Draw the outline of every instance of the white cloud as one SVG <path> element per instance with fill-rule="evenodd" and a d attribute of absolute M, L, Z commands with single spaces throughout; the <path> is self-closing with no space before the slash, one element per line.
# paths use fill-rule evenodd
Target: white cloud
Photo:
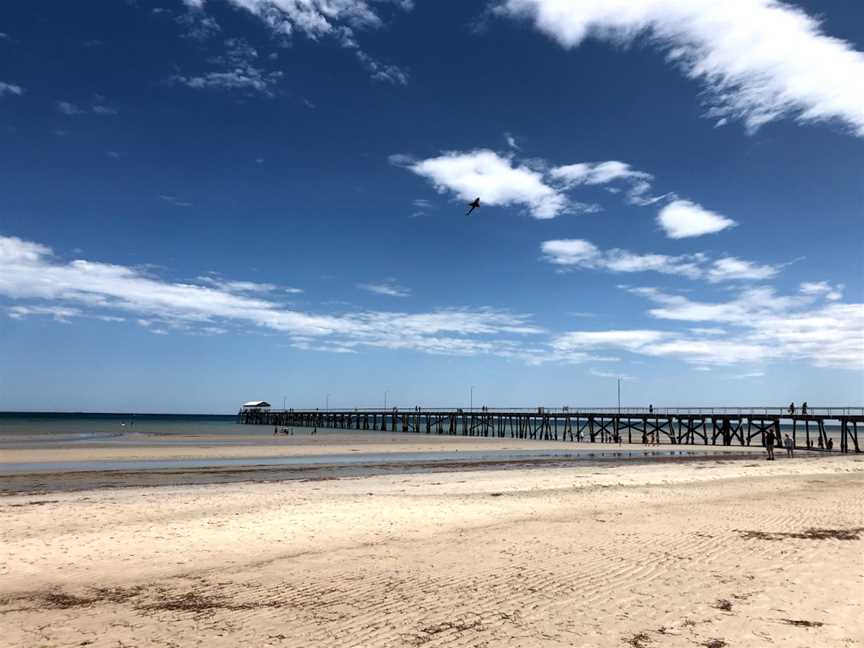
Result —
<path fill-rule="evenodd" d="M 229 91 L 239 91 L 271 97 L 275 95 L 275 89 L 283 76 L 282 71 L 264 69 L 258 62 L 259 57 L 258 52 L 243 39 L 237 38 L 229 38 L 224 41 L 225 49 L 223 54 L 210 60 L 215 65 L 219 66 L 219 69 L 195 75 L 174 75 L 169 81 L 195 89 L 213 89 Z"/>
<path fill-rule="evenodd" d="M 159 197 L 162 200 L 174 206 L 181 207 L 189 207 L 193 206 L 191 202 L 181 200 L 174 196 L 164 194 L 160 194 Z"/>
<path fill-rule="evenodd" d="M 23 319 L 33 316 L 50 316 L 55 320 L 61 322 L 68 322 L 69 319 L 74 318 L 86 317 L 109 322 L 122 322 L 126 319 L 121 317 L 86 313 L 77 308 L 73 308 L 61 306 L 12 306 L 7 309 L 7 315 L 12 319 Z"/>
<path fill-rule="evenodd" d="M 769 265 L 762 265 L 732 257 L 725 257 L 714 262 L 713 266 L 707 273 L 708 280 L 714 283 L 731 280 L 751 280 L 760 281 L 772 278 L 778 274 L 780 268 Z"/>
<path fill-rule="evenodd" d="M 835 119 L 845 123 L 860 136 L 864 136 L 864 55 L 847 42 L 824 34 L 818 21 L 800 9 L 777 0 L 584 0 L 499 0 L 498 13 L 532 19 L 536 27 L 567 48 L 577 47 L 589 37 L 620 44 L 631 42 L 644 33 L 650 36 L 651 42 L 666 53 L 666 60 L 680 68 L 687 77 L 701 81 L 707 87 L 708 116 L 720 122 L 728 117 L 742 120 L 751 131 L 770 121 L 790 116 L 801 122 L 818 122 Z"/>
<path fill-rule="evenodd" d="M 404 288 L 394 281 L 390 280 L 380 283 L 362 283 L 357 285 L 357 287 L 368 292 L 386 296 L 403 297 L 408 297 L 411 293 L 410 289 Z"/>
<path fill-rule="evenodd" d="M 266 293 L 283 292 L 291 294 L 297 294 L 305 292 L 298 288 L 281 286 L 270 283 L 262 283 L 249 281 L 227 280 L 215 273 L 211 276 L 201 276 L 196 278 L 196 281 L 232 293 Z"/>
<path fill-rule="evenodd" d="M 385 24 L 379 13 L 381 3 L 367 0 L 227 0 L 231 5 L 248 12 L 260 20 L 265 27 L 278 37 L 285 38 L 300 34 L 314 41 L 324 38 L 333 38 L 343 47 L 354 51 L 357 58 L 374 80 L 403 85 L 408 81 L 408 74 L 398 66 L 381 62 L 361 49 L 356 39 L 356 33 L 361 30 L 380 28 Z M 197 22 L 213 19 L 205 14 L 206 0 L 192 0 L 188 3 Z M 414 6 L 409 2 L 389 3 L 403 10 L 410 10 Z M 252 77 L 247 68 L 240 77 L 248 82 Z"/>
<path fill-rule="evenodd" d="M 824 295 L 827 300 L 832 301 L 837 301 L 842 299 L 844 287 L 843 283 L 833 287 L 829 282 L 823 281 L 818 282 L 804 282 L 800 284 L 800 292 L 805 295 Z"/>
<path fill-rule="evenodd" d="M 86 260 L 61 261 L 55 258 L 50 248 L 32 241 L 0 236 L 0 296 L 17 301 L 12 306 L 19 317 L 42 314 L 107 318 L 130 315 L 149 330 L 162 334 L 178 331 L 212 333 L 229 325 L 258 327 L 297 338 L 319 339 L 322 345 L 353 349 L 365 347 L 411 350 L 436 354 L 469 355 L 484 354 L 518 359 L 526 351 L 521 341 L 522 336 L 544 333 L 527 316 L 488 308 L 445 308 L 419 313 L 360 311 L 337 314 L 314 314 L 291 309 L 274 299 L 270 284 L 216 279 L 192 283 L 163 280 L 131 267 Z"/>
<path fill-rule="evenodd" d="M 700 205 L 686 200 L 676 200 L 662 207 L 657 218 L 657 222 L 666 233 L 668 238 L 677 239 L 695 237 L 718 232 L 738 224 L 734 221 L 704 208 Z"/>
<path fill-rule="evenodd" d="M 749 379 L 756 378 L 764 377 L 765 373 L 761 371 L 753 371 L 751 372 L 746 372 L 734 374 L 728 377 L 728 379 L 737 380 Z"/>
<path fill-rule="evenodd" d="M 513 152 L 503 154 L 487 149 L 478 149 L 471 151 L 448 151 L 439 156 L 421 160 L 405 154 L 389 155 L 390 163 L 407 169 L 430 180 L 439 192 L 453 191 L 461 200 L 469 201 L 480 195 L 482 203 L 497 205 L 521 204 L 527 207 L 536 219 L 553 218 L 563 213 L 593 213 L 603 210 L 600 205 L 571 200 L 566 193 L 585 187 L 602 186 L 610 193 L 620 193 L 622 188 L 607 185 L 614 183 L 624 183 L 624 198 L 630 205 L 649 206 L 665 200 L 673 201 L 661 211 L 673 219 L 686 221 L 674 231 L 689 232 L 711 227 L 722 229 L 736 223 L 706 210 L 693 203 L 679 199 L 674 192 L 652 196 L 653 175 L 632 168 L 628 163 L 614 160 L 598 162 L 581 162 L 560 166 L 552 166 L 543 158 L 516 158 Z M 512 150 L 519 149 L 511 135 L 504 133 Z M 685 233 L 675 238 L 699 234 Z"/>
<path fill-rule="evenodd" d="M 372 79 L 378 81 L 387 82 L 396 85 L 406 85 L 409 79 L 408 73 L 396 65 L 383 63 L 379 61 L 360 49 L 355 49 L 355 55 L 369 73 Z"/>
<path fill-rule="evenodd" d="M 88 107 L 82 107 L 67 101 L 60 101 L 56 102 L 56 107 L 58 111 L 67 116 L 76 116 L 90 113 L 100 115 L 115 115 L 119 112 L 115 108 L 105 105 L 102 97 L 97 96 L 95 101 Z"/>
<path fill-rule="evenodd" d="M 651 174 L 633 169 L 629 164 L 620 161 L 613 160 L 600 162 L 583 162 L 552 168 L 549 173 L 552 178 L 568 188 L 572 188 L 579 185 L 604 185 L 618 181 L 625 181 L 629 186 L 626 195 L 626 200 L 631 204 L 642 206 L 650 205 L 662 200 L 668 196 L 653 196 L 649 194 L 653 178 Z M 616 187 L 608 187 L 608 191 L 615 193 L 619 191 Z"/>
<path fill-rule="evenodd" d="M 213 274 L 190 282 L 167 280 L 138 268 L 82 259 L 67 261 L 56 258 L 50 248 L 35 242 L 0 235 L 0 292 L 7 315 L 13 319 L 46 316 L 63 321 L 84 317 L 112 321 L 131 318 L 153 333 L 221 334 L 230 329 L 257 328 L 286 335 L 293 346 L 343 353 L 378 348 L 463 356 L 489 355 L 529 363 L 607 361 L 618 360 L 610 351 L 623 351 L 643 356 L 676 358 L 703 367 L 788 359 L 826 367 L 864 369 L 864 304 L 848 304 L 830 300 L 835 287 L 818 281 L 806 284 L 794 295 L 779 295 L 771 287 L 748 288 L 726 302 L 703 302 L 651 288 L 631 288 L 627 291 L 654 302 L 647 314 L 660 321 L 685 323 L 690 328 L 661 330 L 653 328 L 574 331 L 551 335 L 526 315 L 488 308 L 443 308 L 417 313 L 359 310 L 335 313 L 313 313 L 292 308 L 278 298 L 296 290 L 269 283 L 229 279 Z"/>
<path fill-rule="evenodd" d="M 70 102 L 64 101 L 57 101 L 57 109 L 62 113 L 68 115 L 74 115 L 83 114 L 84 111 L 75 105 Z"/>
<path fill-rule="evenodd" d="M 196 89 L 248 90 L 267 96 L 273 96 L 272 86 L 276 84 L 282 76 L 281 71 L 265 72 L 256 68 L 249 66 L 229 71 L 219 72 L 210 72 L 196 76 L 175 75 L 172 80 L 177 83 Z"/>
<path fill-rule="evenodd" d="M 21 96 L 24 92 L 24 89 L 18 85 L 5 82 L 0 82 L 0 97 L 7 95 Z"/>
<path fill-rule="evenodd" d="M 601 370 L 595 368 L 591 368 L 588 373 L 592 375 L 603 378 L 615 379 L 619 379 L 623 381 L 635 381 L 636 378 L 627 374 L 618 373 Z"/>
<path fill-rule="evenodd" d="M 508 147 L 514 150 L 519 150 L 520 148 L 518 145 L 514 136 L 508 132 L 504 132 L 504 137 Z"/>
<path fill-rule="evenodd" d="M 546 240 L 541 246 L 545 259 L 553 264 L 626 273 L 650 271 L 696 278 L 701 277 L 703 272 L 700 266 L 704 259 L 704 255 L 670 256 L 658 254 L 636 254 L 620 249 L 601 250 L 588 241 L 578 239 Z"/>
<path fill-rule="evenodd" d="M 545 260 L 556 265 L 609 271 L 619 273 L 643 272 L 650 271 L 696 279 L 704 278 L 713 283 L 737 280 L 762 280 L 774 277 L 780 271 L 778 266 L 762 265 L 732 257 L 725 257 L 712 262 L 702 253 L 674 256 L 659 254 L 639 254 L 617 248 L 602 250 L 590 242 L 582 239 L 547 240 L 540 245 Z"/>
<path fill-rule="evenodd" d="M 554 218 L 568 209 L 568 201 L 564 195 L 544 182 L 542 174 L 525 166 L 514 165 L 510 158 L 503 157 L 490 150 L 481 149 L 465 153 L 459 152 L 446 152 L 440 156 L 415 162 L 406 156 L 391 156 L 391 162 L 406 166 L 414 173 L 430 180 L 440 193 L 450 191 L 466 202 L 480 196 L 482 205 L 520 205 L 526 207 L 535 218 L 542 219 Z"/>
<path fill-rule="evenodd" d="M 673 295 L 651 288 L 635 288 L 628 291 L 647 298 L 659 306 L 649 310 L 649 314 L 658 319 L 675 321 L 724 323 L 736 327 L 725 337 L 693 339 L 684 336 L 659 350 L 668 354 L 681 354 L 691 361 L 713 364 L 730 364 L 736 362 L 766 360 L 783 357 L 808 361 L 817 366 L 864 369 L 864 304 L 842 304 L 830 301 L 827 293 L 779 296 L 771 287 L 747 288 L 731 301 L 712 303 L 695 301 L 681 295 Z M 825 302 L 818 302 L 824 296 Z"/>
<path fill-rule="evenodd" d="M 83 314 L 79 309 L 59 306 L 12 306 L 7 309 L 7 315 L 12 319 L 24 319 L 31 316 L 50 316 L 57 321 L 65 322 L 72 317 L 78 317 Z"/>
<path fill-rule="evenodd" d="M 553 348 L 559 351 L 584 351 L 589 349 L 606 348 L 615 348 L 634 352 L 638 352 L 666 338 L 669 334 L 662 331 L 652 330 L 606 330 L 604 331 L 578 331 L 562 334 L 555 338 L 552 343 Z"/>
<path fill-rule="evenodd" d="M 553 168 L 550 172 L 553 178 L 564 181 L 569 184 L 586 184 L 590 185 L 603 184 L 622 179 L 651 181 L 654 177 L 649 174 L 632 169 L 629 164 L 618 161 L 605 161 L 592 163 L 577 163 Z"/>

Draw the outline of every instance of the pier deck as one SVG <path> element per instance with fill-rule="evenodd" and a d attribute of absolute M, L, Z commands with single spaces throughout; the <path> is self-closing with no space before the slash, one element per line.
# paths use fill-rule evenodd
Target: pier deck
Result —
<path fill-rule="evenodd" d="M 838 408 L 812 408 L 805 413 L 791 413 L 785 408 L 564 408 L 502 409 L 422 408 L 410 409 L 243 409 L 238 414 L 240 423 L 280 427 L 302 427 L 486 437 L 553 440 L 599 443 L 717 445 L 763 446 L 770 442 L 782 448 L 781 421 L 791 426 L 791 436 L 797 449 L 838 450 L 843 453 L 861 452 L 858 437 L 858 424 L 864 425 L 864 407 Z M 826 423 L 837 428 L 840 436 L 838 448 L 826 429 Z"/>

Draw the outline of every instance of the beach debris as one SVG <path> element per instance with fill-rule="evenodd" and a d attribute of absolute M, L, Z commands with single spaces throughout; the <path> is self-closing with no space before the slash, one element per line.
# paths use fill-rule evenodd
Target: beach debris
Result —
<path fill-rule="evenodd" d="M 716 608 L 725 611 L 731 611 L 733 606 L 729 600 L 725 599 L 718 599 L 713 606 Z"/>
<path fill-rule="evenodd" d="M 651 638 L 646 632 L 641 632 L 634 635 L 627 640 L 627 644 L 635 648 L 646 648 L 647 644 L 651 642 Z"/>
<path fill-rule="evenodd" d="M 790 625 L 801 627 L 821 627 L 825 624 L 823 622 L 804 620 L 799 620 L 784 618 L 780 620 Z"/>
<path fill-rule="evenodd" d="M 728 645 L 724 640 L 720 639 L 711 639 L 700 644 L 706 648 L 723 648 Z"/>
<path fill-rule="evenodd" d="M 80 596 L 59 591 L 51 591 L 38 597 L 45 607 L 60 609 L 65 609 L 89 606 L 99 601 L 99 597 L 85 596 Z"/>
<path fill-rule="evenodd" d="M 760 531 L 734 530 L 744 539 L 757 539 L 773 541 L 778 541 L 788 539 L 825 540 L 830 539 L 847 541 L 860 539 L 861 533 L 864 532 L 864 527 L 855 527 L 853 528 L 841 529 L 809 528 L 802 532 L 768 532 Z"/>

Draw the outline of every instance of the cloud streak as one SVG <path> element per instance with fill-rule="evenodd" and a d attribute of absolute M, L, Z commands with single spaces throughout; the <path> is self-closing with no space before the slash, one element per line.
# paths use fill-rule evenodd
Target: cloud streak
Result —
<path fill-rule="evenodd" d="M 521 337 L 543 333 L 527 316 L 488 308 L 441 308 L 429 312 L 411 313 L 384 311 L 361 311 L 338 314 L 315 314 L 292 309 L 274 298 L 279 286 L 214 278 L 199 279 L 195 282 L 168 281 L 132 267 L 79 259 L 65 262 L 56 259 L 50 247 L 13 237 L 0 237 L 0 296 L 16 301 L 7 310 L 7 315 L 19 319 L 30 316 L 49 315 L 56 318 L 132 316 L 151 331 L 164 334 L 172 330 L 207 333 L 222 332 L 228 327 L 254 327 L 284 334 L 296 341 L 321 340 L 316 346 L 350 349 L 365 347 L 410 350 L 435 354 L 472 355 L 488 354 L 515 357 L 522 351 Z"/>
<path fill-rule="evenodd" d="M 0 97 L 6 95 L 19 96 L 23 94 L 24 90 L 21 86 L 14 84 L 0 81 Z"/>
<path fill-rule="evenodd" d="M 401 286 L 394 281 L 390 280 L 380 283 L 365 283 L 357 284 L 357 287 L 371 293 L 385 296 L 400 297 L 407 297 L 411 295 L 411 290 Z"/>
<path fill-rule="evenodd" d="M 681 330 L 654 328 L 570 331 L 551 335 L 526 315 L 486 307 L 464 308 L 444 307 L 422 312 L 360 310 L 338 313 L 315 313 L 291 308 L 278 297 L 294 290 L 272 284 L 228 279 L 213 274 L 190 281 L 171 281 L 134 267 L 80 259 L 61 261 L 48 247 L 32 241 L 0 236 L 0 293 L 7 316 L 17 320 L 42 316 L 65 322 L 82 317 L 114 322 L 130 319 L 156 334 L 182 332 L 214 336 L 232 330 L 258 329 L 285 335 L 288 344 L 300 349 L 347 353 L 373 348 L 458 356 L 491 356 L 533 364 L 552 362 L 576 363 L 615 359 L 608 351 L 678 359 L 701 366 L 739 364 L 791 359 L 825 367 L 864 369 L 864 304 L 840 303 L 841 287 L 825 282 L 805 282 L 797 293 L 782 296 L 769 287 L 748 288 L 726 302 L 703 302 L 652 288 L 628 288 L 628 292 L 652 303 L 647 314 L 658 321 L 686 326 Z"/>
<path fill-rule="evenodd" d="M 731 281 L 761 281 L 772 278 L 779 273 L 781 266 L 763 265 L 733 257 L 723 257 L 712 262 L 707 255 L 702 253 L 674 256 L 653 253 L 641 254 L 617 248 L 602 250 L 589 241 L 582 239 L 561 239 L 545 241 L 540 245 L 544 260 L 557 266 L 606 271 L 616 273 L 656 272 L 662 274 L 683 276 L 692 279 L 704 279 L 712 283 Z"/>

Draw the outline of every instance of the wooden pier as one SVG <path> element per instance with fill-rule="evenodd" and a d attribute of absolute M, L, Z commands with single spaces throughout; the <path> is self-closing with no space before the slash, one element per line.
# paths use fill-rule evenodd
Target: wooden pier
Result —
<path fill-rule="evenodd" d="M 864 407 L 844 408 L 813 408 L 804 413 L 791 413 L 785 408 L 594 408 L 586 409 L 566 408 L 502 409 L 420 408 L 410 409 L 296 409 L 274 410 L 262 408 L 245 408 L 238 413 L 240 423 L 288 427 L 299 427 L 484 437 L 572 441 L 592 443 L 606 443 L 746 446 L 771 444 L 783 448 L 781 422 L 791 427 L 791 436 L 797 449 L 830 450 L 859 453 L 858 424 L 864 425 Z M 826 429 L 826 424 L 839 432 L 839 444 L 835 448 L 833 436 Z"/>

